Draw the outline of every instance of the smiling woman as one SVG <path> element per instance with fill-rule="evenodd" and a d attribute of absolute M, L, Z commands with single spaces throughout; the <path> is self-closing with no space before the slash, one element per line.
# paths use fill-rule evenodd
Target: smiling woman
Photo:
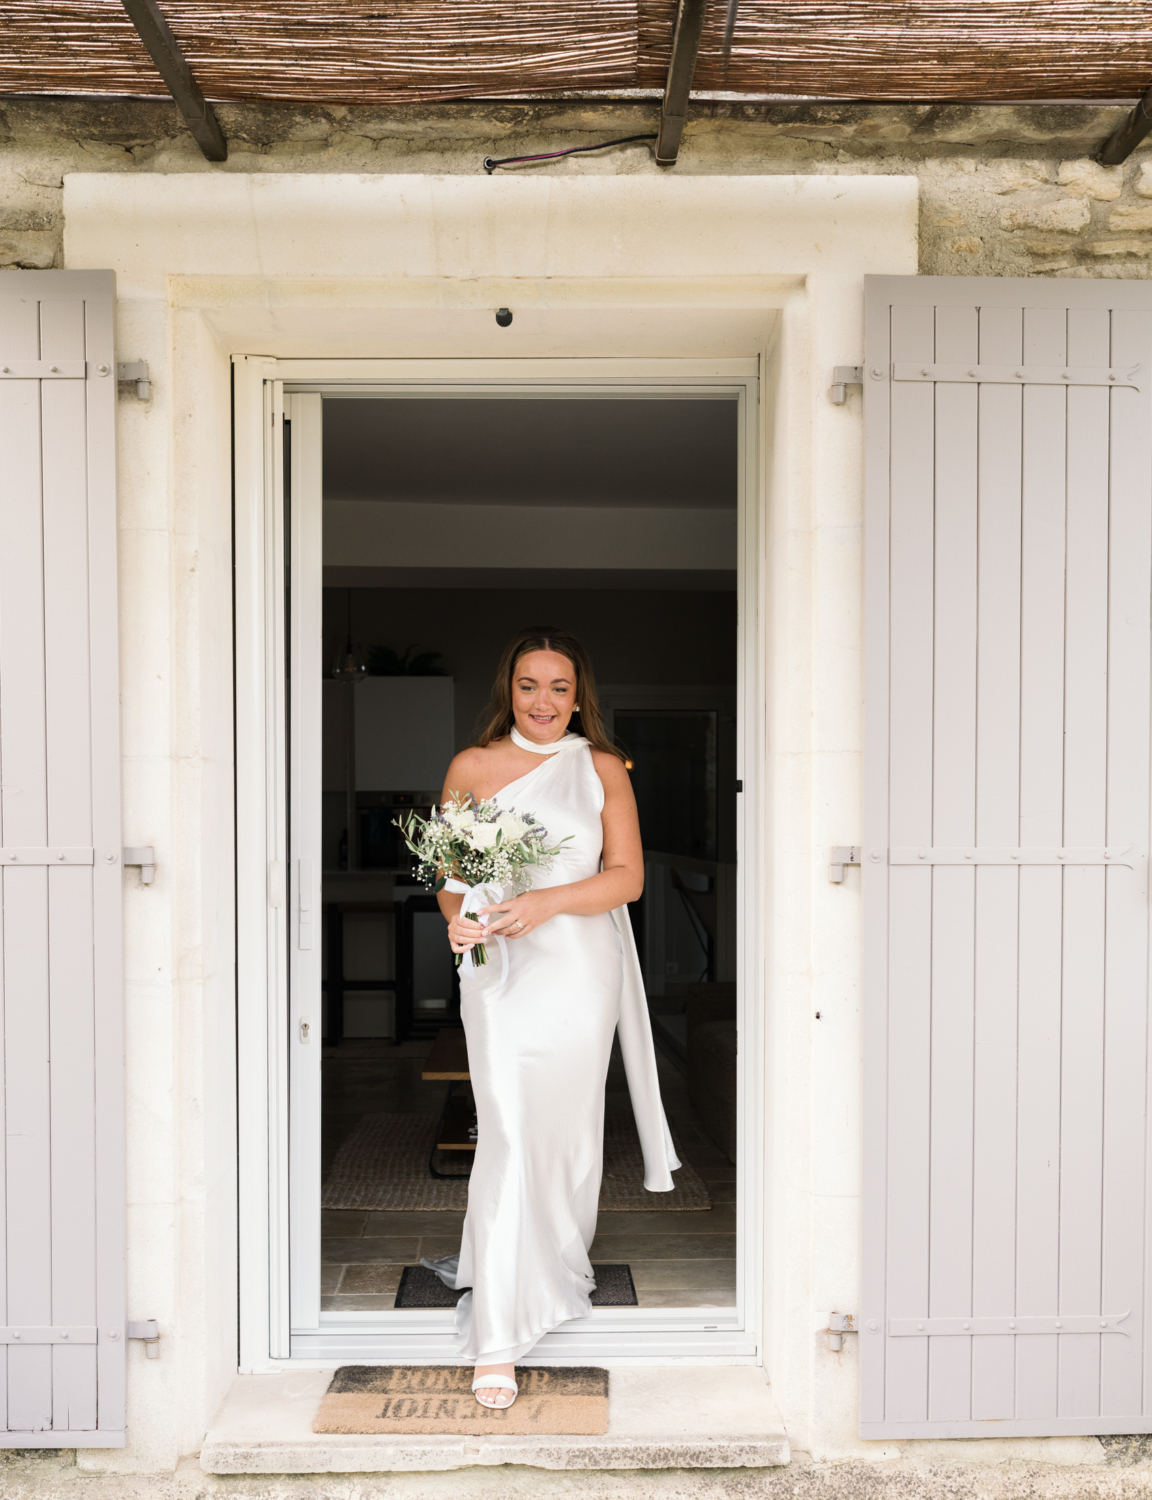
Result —
<path fill-rule="evenodd" d="M 479 800 L 496 799 L 547 824 L 552 841 L 565 841 L 550 870 L 538 870 L 533 889 L 466 915 L 456 881 L 438 895 L 454 953 L 465 954 L 494 934 L 515 942 L 497 992 L 486 968 L 465 965 L 461 980 L 461 1014 L 467 1038 L 479 1134 L 460 1252 L 426 1264 L 453 1290 L 468 1288 L 456 1307 L 461 1352 L 478 1363 L 474 1389 L 483 1405 L 508 1406 L 516 1398 L 514 1367 L 551 1328 L 589 1315 L 596 1281 L 588 1254 L 595 1236 L 603 1159 L 604 1093 L 614 1034 L 619 1028 L 650 1192 L 670 1192 L 678 1166 L 662 1106 L 642 978 L 625 906 L 642 892 L 644 862 L 636 804 L 621 754 L 609 743 L 600 718 L 591 663 L 574 635 L 548 626 L 521 631 L 504 652 L 481 742 L 455 757 L 447 773 L 444 802 L 466 790 Z M 585 736 L 569 730 L 579 711 Z"/>

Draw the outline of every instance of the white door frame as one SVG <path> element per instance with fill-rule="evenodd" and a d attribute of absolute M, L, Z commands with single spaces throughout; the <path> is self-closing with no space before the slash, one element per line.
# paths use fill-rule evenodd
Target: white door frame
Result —
<path fill-rule="evenodd" d="M 240 1183 L 240 1368 L 249 1371 L 296 1363 L 451 1360 L 454 1356 L 451 1312 L 319 1313 L 319 1143 L 289 1130 L 289 1096 L 296 1111 L 317 1108 L 320 1032 L 317 1006 L 289 1003 L 289 982 L 319 985 L 319 925 L 311 950 L 300 948 L 300 871 L 288 878 L 288 716 L 282 664 L 290 630 L 293 661 L 320 676 L 319 584 L 290 622 L 285 613 L 285 549 L 319 548 L 319 449 L 320 393 L 325 387 L 395 395 L 580 395 L 629 398 L 654 393 L 729 394 L 739 402 L 739 504 L 738 773 L 743 785 L 738 827 L 740 928 L 739 1013 L 741 1040 L 737 1104 L 741 1127 L 738 1197 L 739 1282 L 735 1317 L 704 1309 L 598 1309 L 578 1328 L 545 1335 L 535 1355 L 550 1362 L 656 1362 L 674 1358 L 730 1363 L 760 1360 L 763 1271 L 764 967 L 761 940 L 765 872 L 761 833 L 765 767 L 758 440 L 759 364 L 757 359 L 665 360 L 300 360 L 234 356 L 238 1051 Z M 290 1184 L 315 1204 L 315 1252 L 297 1230 L 295 1255 L 291 1254 Z M 292 506 L 292 535 L 285 537 L 283 423 L 292 417 L 292 489 L 305 503 Z M 293 783 L 306 773 L 307 756 L 293 755 Z"/>

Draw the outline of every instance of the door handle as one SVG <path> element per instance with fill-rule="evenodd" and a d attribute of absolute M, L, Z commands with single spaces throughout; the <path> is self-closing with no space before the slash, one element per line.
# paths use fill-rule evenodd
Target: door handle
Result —
<path fill-rule="evenodd" d="M 313 862 L 311 858 L 300 858 L 298 862 L 298 945 L 301 950 L 308 951 L 312 949 L 313 943 Z"/>

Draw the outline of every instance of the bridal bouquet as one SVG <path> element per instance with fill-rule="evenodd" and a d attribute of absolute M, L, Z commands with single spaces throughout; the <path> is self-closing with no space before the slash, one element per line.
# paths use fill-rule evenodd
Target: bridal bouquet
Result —
<path fill-rule="evenodd" d="M 455 794 L 426 820 L 413 813 L 394 820 L 417 863 L 417 878 L 438 892 L 450 885 L 466 894 L 465 907 L 473 896 L 476 906 L 496 904 L 507 890 L 518 895 L 532 886 L 531 868 L 548 870 L 568 838 L 549 846 L 547 830 L 530 815 L 501 809 L 493 798 L 479 801 L 470 795 Z M 488 962 L 484 943 L 470 950 L 474 967 Z M 474 910 L 462 913 L 470 920 L 480 920 Z M 457 955 L 456 962 L 459 967 L 464 955 Z"/>

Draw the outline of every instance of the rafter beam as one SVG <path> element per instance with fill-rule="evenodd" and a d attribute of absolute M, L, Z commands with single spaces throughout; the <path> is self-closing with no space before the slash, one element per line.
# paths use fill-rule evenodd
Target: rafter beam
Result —
<path fill-rule="evenodd" d="M 656 152 L 657 165 L 672 165 L 676 162 L 685 125 L 692 81 L 696 66 L 707 0 L 679 0 L 664 98 L 662 105 Z"/>
<path fill-rule="evenodd" d="M 1152 88 L 1151 86 L 1125 120 L 1101 148 L 1097 158 L 1102 165 L 1120 165 L 1152 130 Z"/>
<path fill-rule="evenodd" d="M 204 96 L 179 45 L 155 0 L 122 0 L 123 5 L 203 155 L 210 161 L 221 162 L 227 159 L 227 143 L 214 112 Z"/>

